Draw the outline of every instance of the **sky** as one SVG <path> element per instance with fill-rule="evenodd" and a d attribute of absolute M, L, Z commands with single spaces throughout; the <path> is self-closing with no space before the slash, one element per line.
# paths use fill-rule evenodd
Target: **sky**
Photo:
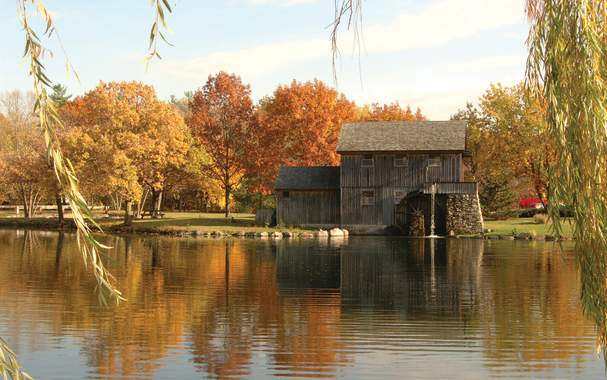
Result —
<path fill-rule="evenodd" d="M 469 101 L 476 102 L 492 82 L 511 85 L 523 80 L 527 49 L 525 43 L 528 27 L 524 11 L 524 0 L 364 0 L 360 55 L 354 48 L 352 33 L 343 32 L 339 38 L 341 55 L 337 65 L 337 83 L 333 78 L 328 26 L 334 14 L 334 0 L 169 0 L 174 12 L 167 19 L 170 29 L 167 36 L 173 46 L 159 44 L 162 60 L 155 60 L 146 68 L 144 61 L 153 13 L 149 0 L 46 0 L 45 4 L 54 16 L 59 37 L 46 42 L 54 56 L 47 56 L 45 62 L 52 80 L 66 85 L 71 94 L 80 95 L 94 88 L 99 81 L 137 80 L 154 86 L 161 99 L 200 88 L 209 76 L 221 70 L 238 74 L 251 88 L 255 100 L 271 94 L 277 86 L 295 80 L 303 82 L 317 78 L 334 87 L 358 104 L 399 102 L 403 106 L 419 107 L 430 120 L 446 120 Z M 1 0 L 0 29 L 3 40 L 0 50 L 0 91 L 32 88 L 23 57 L 23 36 L 14 0 Z M 80 82 L 66 71 L 66 58 L 79 74 Z"/>

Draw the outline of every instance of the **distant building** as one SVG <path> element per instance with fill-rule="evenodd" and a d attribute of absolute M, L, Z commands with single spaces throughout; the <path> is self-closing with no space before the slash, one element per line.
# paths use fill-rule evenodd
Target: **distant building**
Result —
<path fill-rule="evenodd" d="M 417 121 L 413 122 L 370 122 L 345 124 L 342 129 L 336 151 L 341 155 L 341 165 L 337 167 L 282 167 L 276 182 L 277 222 L 284 225 L 331 226 L 340 225 L 360 233 L 380 233 L 390 226 L 398 228 L 406 234 L 410 232 L 412 223 L 423 221 L 424 234 L 430 234 L 433 214 L 435 233 L 441 235 L 456 233 L 482 233 L 482 217 L 475 182 L 464 182 L 464 169 L 463 160 L 466 153 L 466 121 Z"/>

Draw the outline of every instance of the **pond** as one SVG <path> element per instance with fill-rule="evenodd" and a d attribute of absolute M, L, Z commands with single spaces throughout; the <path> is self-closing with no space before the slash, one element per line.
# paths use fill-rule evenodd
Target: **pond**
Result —
<path fill-rule="evenodd" d="M 605 376 L 603 357 L 596 354 L 596 329 L 594 323 L 583 316 L 580 305 L 580 281 L 571 244 L 560 248 L 551 242 L 490 241 L 457 239 L 419 240 L 399 238 L 360 237 L 324 242 L 313 240 L 226 240 L 121 236 L 102 236 L 104 242 L 114 247 L 108 254 L 109 266 L 128 302 L 102 308 L 94 292 L 95 281 L 82 264 L 73 234 L 6 230 L 0 232 L 0 334 L 15 349 L 24 367 L 37 379 L 170 379 L 290 377 L 367 379 L 376 378 L 480 378 L 495 377 L 597 378 Z"/>

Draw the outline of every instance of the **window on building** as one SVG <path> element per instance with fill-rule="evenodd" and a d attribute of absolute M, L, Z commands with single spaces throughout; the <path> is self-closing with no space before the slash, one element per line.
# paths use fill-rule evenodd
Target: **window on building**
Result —
<path fill-rule="evenodd" d="M 375 203 L 375 195 L 373 190 L 363 190 L 362 192 L 361 199 L 361 203 L 363 206 L 368 205 L 374 205 Z"/>
<path fill-rule="evenodd" d="M 374 165 L 373 155 L 364 155 L 361 163 L 361 167 L 373 167 Z"/>
<path fill-rule="evenodd" d="M 394 157 L 394 167 L 408 167 L 408 159 L 407 157 L 399 156 L 401 157 L 398 156 Z"/>
<path fill-rule="evenodd" d="M 427 161 L 427 167 L 441 167 L 441 161 L 440 157 L 435 157 L 433 158 L 429 158 Z"/>
<path fill-rule="evenodd" d="M 290 197 L 290 193 L 287 191 L 283 191 L 282 196 L 283 194 L 283 198 L 288 198 Z"/>

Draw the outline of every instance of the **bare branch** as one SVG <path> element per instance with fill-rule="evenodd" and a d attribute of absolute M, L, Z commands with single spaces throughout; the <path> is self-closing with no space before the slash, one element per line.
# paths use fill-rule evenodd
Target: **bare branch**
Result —
<path fill-rule="evenodd" d="M 352 30 L 354 34 L 354 42 L 355 50 L 357 50 L 360 55 L 361 34 L 360 33 L 362 25 L 362 0 L 335 0 L 335 11 L 334 20 L 330 25 L 331 30 L 330 34 L 332 53 L 332 64 L 334 80 L 337 84 L 337 74 L 336 63 L 340 55 L 338 43 L 338 34 L 342 26 L 345 25 L 346 30 Z"/>

